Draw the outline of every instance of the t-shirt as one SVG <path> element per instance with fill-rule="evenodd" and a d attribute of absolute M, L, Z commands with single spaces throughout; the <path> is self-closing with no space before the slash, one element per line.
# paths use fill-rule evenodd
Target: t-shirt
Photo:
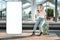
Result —
<path fill-rule="evenodd" d="M 44 10 L 41 12 L 39 12 L 39 17 L 38 15 L 37 20 L 40 16 L 40 18 L 45 18 L 43 17 L 47 14 L 46 13 Z"/>

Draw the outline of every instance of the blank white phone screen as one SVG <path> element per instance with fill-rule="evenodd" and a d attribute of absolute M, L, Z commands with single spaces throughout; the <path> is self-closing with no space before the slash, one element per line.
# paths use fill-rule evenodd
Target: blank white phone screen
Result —
<path fill-rule="evenodd" d="M 6 22 L 7 20 L 6 29 L 7 34 L 21 34 L 22 32 L 22 2 L 7 2 L 7 12 L 6 10 L 7 14 L 7 19 Z"/>

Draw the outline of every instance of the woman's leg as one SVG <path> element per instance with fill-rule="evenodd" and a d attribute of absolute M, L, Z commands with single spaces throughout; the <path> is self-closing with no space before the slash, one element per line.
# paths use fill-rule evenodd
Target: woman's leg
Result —
<path fill-rule="evenodd" d="M 36 32 L 36 28 L 38 27 L 39 23 L 39 18 L 37 22 L 36 20 L 35 26 L 34 24 L 33 32 Z"/>
<path fill-rule="evenodd" d="M 35 24 L 33 30 L 32 36 L 35 35 L 36 29 L 38 27 L 39 23 L 39 19 L 38 19 Z"/>
<path fill-rule="evenodd" d="M 39 33 L 43 32 L 43 27 L 42 27 L 45 22 L 44 19 L 41 19 L 39 26 L 39 31 L 40 29 Z"/>

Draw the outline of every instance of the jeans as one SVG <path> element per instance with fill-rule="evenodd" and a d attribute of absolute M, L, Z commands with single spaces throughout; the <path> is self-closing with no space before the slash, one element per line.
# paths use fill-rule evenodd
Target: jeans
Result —
<path fill-rule="evenodd" d="M 39 26 L 39 33 L 43 32 L 43 27 L 42 27 L 45 21 L 44 18 L 41 18 L 39 17 L 34 26 L 33 32 L 36 32 L 37 27 Z"/>

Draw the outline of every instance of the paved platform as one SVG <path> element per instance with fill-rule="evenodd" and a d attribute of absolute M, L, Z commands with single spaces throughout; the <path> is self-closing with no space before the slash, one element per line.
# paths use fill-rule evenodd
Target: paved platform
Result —
<path fill-rule="evenodd" d="M 0 33 L 0 37 L 1 39 L 0 40 L 60 40 L 58 36 L 55 34 L 44 35 L 38 36 L 31 36 L 30 37 L 31 33 L 24 33 L 17 35 L 11 35 L 13 34 L 9 35 L 8 35 L 4 33 Z"/>
<path fill-rule="evenodd" d="M 21 34 L 7 34 L 5 31 L 1 32 L 0 30 L 0 40 L 60 40 L 60 30 L 51 30 L 49 31 L 49 35 L 45 35 L 37 36 L 39 33 L 38 34 L 39 31 L 37 29 L 37 33 L 36 31 L 35 36 L 31 36 L 32 32 L 32 30 L 23 30 L 23 33 Z M 28 33 L 28 31 L 29 31 L 29 32 Z"/>

